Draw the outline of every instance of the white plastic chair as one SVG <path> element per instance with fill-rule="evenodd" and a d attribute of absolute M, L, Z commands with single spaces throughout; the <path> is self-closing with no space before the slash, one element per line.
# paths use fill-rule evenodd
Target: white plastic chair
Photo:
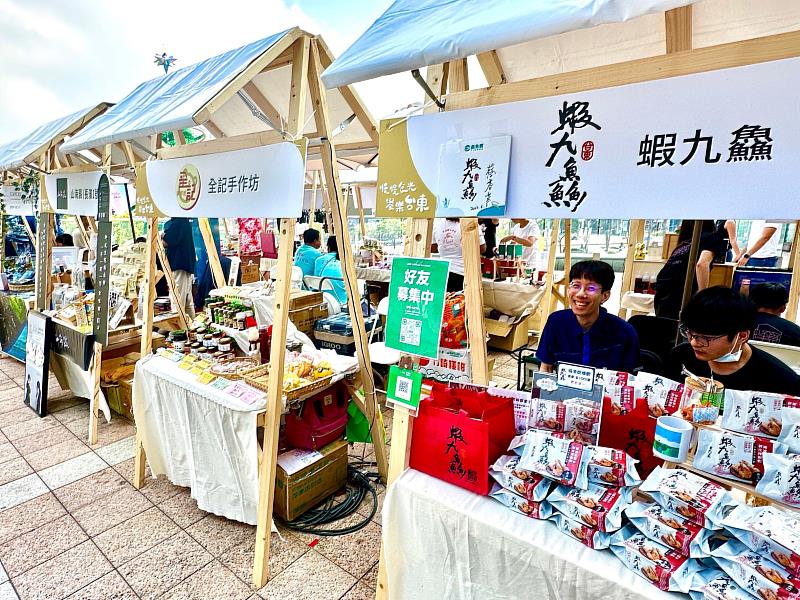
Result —
<path fill-rule="evenodd" d="M 371 362 L 382 365 L 387 366 L 393 365 L 398 363 L 400 359 L 400 351 L 386 347 L 385 342 L 372 342 L 376 327 L 371 330 L 368 344 Z M 384 317 L 388 314 L 389 298 L 387 297 L 381 300 L 378 305 L 377 310 L 379 317 Z"/>

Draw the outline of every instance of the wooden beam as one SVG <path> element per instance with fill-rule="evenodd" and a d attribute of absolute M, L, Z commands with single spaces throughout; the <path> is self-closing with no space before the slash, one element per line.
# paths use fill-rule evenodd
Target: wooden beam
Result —
<path fill-rule="evenodd" d="M 219 257 L 219 250 L 213 236 L 208 218 L 202 217 L 198 219 L 199 227 L 205 246 L 214 281 L 215 288 L 223 288 L 226 284 L 224 274 Z"/>
<path fill-rule="evenodd" d="M 665 31 L 666 51 L 668 54 L 690 50 L 692 47 L 692 6 L 688 5 L 674 9 L 665 12 Z"/>
<path fill-rule="evenodd" d="M 101 388 L 100 389 L 102 368 L 101 369 L 102 355 L 102 346 L 99 342 L 95 342 L 92 361 L 90 366 L 90 370 L 92 383 L 92 395 L 90 404 L 88 441 L 90 446 L 94 446 L 97 442 L 97 429 L 99 417 L 99 411 Z"/>
<path fill-rule="evenodd" d="M 219 127 L 212 120 L 208 120 L 202 124 L 215 138 L 217 140 L 225 137 L 225 135 Z"/>
<path fill-rule="evenodd" d="M 786 318 L 794 322 L 797 322 L 798 308 L 798 302 L 800 298 L 800 220 L 795 223 L 795 231 L 792 244 L 790 260 L 790 267 L 792 270 L 792 274 L 789 293 L 789 297 L 787 305 Z"/>
<path fill-rule="evenodd" d="M 169 294 L 176 307 L 176 310 L 183 329 L 188 330 L 191 325 L 187 317 L 184 304 L 184 298 L 180 298 L 177 293 L 177 287 L 172 269 L 165 251 L 163 240 L 158 236 L 156 236 L 156 245 L 158 256 L 162 264 L 163 274 L 167 283 Z"/>
<path fill-rule="evenodd" d="M 251 148 L 273 144 L 285 141 L 282 135 L 274 130 L 261 132 L 199 142 L 183 146 L 161 148 L 156 154 L 159 159 L 182 158 Z"/>
<path fill-rule="evenodd" d="M 555 276 L 556 255 L 558 247 L 558 240 L 560 233 L 561 219 L 551 219 L 551 233 L 548 251 L 548 258 L 546 274 L 547 282 L 545 295 L 540 305 L 542 308 L 542 326 L 543 328 L 547 318 L 553 311 L 555 304 L 555 299 L 554 297 L 557 292 L 557 286 Z"/>
<path fill-rule="evenodd" d="M 632 284 L 634 280 L 633 273 L 636 246 L 643 241 L 646 220 L 637 219 L 635 220 L 629 220 L 629 230 L 628 234 L 626 256 L 623 269 L 623 276 L 620 294 L 620 303 L 625 294 L 633 289 Z M 627 313 L 627 309 L 620 307 L 618 314 L 619 318 L 624 318 Z"/>
<path fill-rule="evenodd" d="M 194 123 L 201 124 L 212 118 L 214 113 L 218 110 L 240 90 L 245 84 L 249 82 L 269 64 L 278 57 L 293 44 L 295 40 L 302 36 L 309 35 L 295 27 L 287 33 L 243 70 L 199 110 L 193 116 Z"/>
<path fill-rule="evenodd" d="M 287 48 L 276 58 L 262 69 L 259 74 L 263 73 L 267 73 L 274 70 L 286 67 L 292 64 L 294 53 L 292 48 Z"/>
<path fill-rule="evenodd" d="M 359 216 L 359 220 L 362 239 L 366 238 L 366 227 L 362 196 L 360 186 L 356 185 L 351 186 L 351 190 L 354 191 L 354 195 Z"/>
<path fill-rule="evenodd" d="M 289 113 L 287 121 L 287 131 L 293 132 L 292 135 L 297 136 L 302 135 L 306 112 L 306 101 L 308 93 L 310 76 L 309 71 L 310 41 L 309 37 L 303 36 L 295 42 L 293 50 L 293 57 L 291 83 L 289 101 Z"/>
<path fill-rule="evenodd" d="M 469 90 L 469 83 L 467 59 L 458 59 L 449 62 L 449 78 L 450 76 L 449 88 L 451 92 L 465 92 Z"/>
<path fill-rule="evenodd" d="M 511 83 L 478 90 L 449 94 L 447 100 L 447 110 L 455 110 L 553 96 L 656 80 L 796 57 L 800 55 L 800 31 L 780 34 L 641 59 Z"/>
<path fill-rule="evenodd" d="M 138 158 L 131 143 L 128 141 L 123 141 L 120 145 L 123 153 L 130 167 L 134 168 L 137 163 L 144 161 Z"/>
<path fill-rule="evenodd" d="M 284 120 L 281 114 L 267 98 L 263 94 L 252 81 L 243 86 L 243 90 L 252 100 L 261 112 L 274 124 L 276 129 L 280 132 L 284 126 Z"/>
<path fill-rule="evenodd" d="M 492 51 L 477 54 L 477 59 L 488 83 L 493 86 L 507 83 L 506 77 L 498 56 L 496 50 L 490 50 Z"/>

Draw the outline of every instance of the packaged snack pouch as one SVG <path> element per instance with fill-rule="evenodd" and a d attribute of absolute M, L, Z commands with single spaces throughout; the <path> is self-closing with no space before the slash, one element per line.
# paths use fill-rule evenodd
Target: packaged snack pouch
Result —
<path fill-rule="evenodd" d="M 643 372 L 636 375 L 634 387 L 636 399 L 642 398 L 647 401 L 649 413 L 652 417 L 657 417 L 675 413 L 681 408 L 681 396 L 683 388 L 683 384 L 661 376 Z"/>
<path fill-rule="evenodd" d="M 719 529 L 722 519 L 735 504 L 728 492 L 720 485 L 683 469 L 666 469 L 658 466 L 641 485 L 640 490 L 647 493 L 659 504 L 668 510 L 709 529 Z"/>
<path fill-rule="evenodd" d="M 629 525 L 613 534 L 610 547 L 613 553 L 630 569 L 649 581 L 663 591 L 675 591 L 685 593 L 689 591 L 693 580 L 694 574 L 701 570 L 700 564 L 694 559 L 688 558 L 664 545 L 649 539 L 633 527 Z"/>
<path fill-rule="evenodd" d="M 758 507 L 739 505 L 723 520 L 722 526 L 746 546 L 779 565 L 796 577 L 800 575 L 800 520 L 787 512 L 772 506 Z"/>
<path fill-rule="evenodd" d="M 701 558 L 709 556 L 710 552 L 708 541 L 713 532 L 676 514 L 669 512 L 658 504 L 650 503 L 635 502 L 625 509 L 625 514 L 633 525 L 649 538 L 664 544 L 687 557 L 696 558 Z"/>
<path fill-rule="evenodd" d="M 566 486 L 586 489 L 588 483 L 587 474 L 590 454 L 584 444 L 566 439 L 560 439 L 544 431 L 533 430 L 528 433 L 519 464 L 520 468 L 537 473 L 554 480 Z"/>
<path fill-rule="evenodd" d="M 722 571 L 716 568 L 708 568 L 696 574 L 689 593 L 691 600 L 752 600 L 753 598 L 750 593 L 737 584 L 733 579 Z"/>
<path fill-rule="evenodd" d="M 550 431 L 563 432 L 566 416 L 566 408 L 563 401 L 537 398 L 532 398 L 529 424 L 529 428 L 546 430 Z"/>
<path fill-rule="evenodd" d="M 503 504 L 512 510 L 530 518 L 539 519 L 546 519 L 552 514 L 552 510 L 547 502 L 536 502 L 528 500 L 504 488 L 495 482 L 489 495 Z"/>
<path fill-rule="evenodd" d="M 515 455 L 502 455 L 490 468 L 490 476 L 503 487 L 510 490 L 526 499 L 539 502 L 546 498 L 553 484 L 552 481 L 536 473 L 518 468 L 519 457 Z"/>
<path fill-rule="evenodd" d="M 786 446 L 789 452 L 796 454 L 800 454 L 800 408 L 784 407 L 781 414 L 782 427 L 778 439 L 779 442 Z"/>
<path fill-rule="evenodd" d="M 571 519 L 603 532 L 612 532 L 618 530 L 622 524 L 622 515 L 625 508 L 630 505 L 632 494 L 630 488 L 605 488 L 601 486 L 590 484 L 588 489 L 582 490 L 558 486 L 547 499 L 553 507 L 561 513 Z"/>
<path fill-rule="evenodd" d="M 636 469 L 636 460 L 621 450 L 600 446 L 589 446 L 590 458 L 588 469 L 588 479 L 590 483 L 596 483 L 618 487 L 639 485 L 641 481 Z"/>
<path fill-rule="evenodd" d="M 559 513 L 554 515 L 552 519 L 560 531 L 576 539 L 583 544 L 590 548 L 598 550 L 608 548 L 610 543 L 610 534 L 592 528 L 581 522 L 573 520 L 563 514 Z"/>
<path fill-rule="evenodd" d="M 777 444 L 771 440 L 766 438 L 703 428 L 698 431 L 698 443 L 694 458 L 693 466 L 698 469 L 725 478 L 732 479 L 755 485 L 762 477 L 764 473 L 763 457 L 767 453 L 773 452 Z"/>
<path fill-rule="evenodd" d="M 734 431 L 767 437 L 776 438 L 780 435 L 782 427 L 781 413 L 785 403 L 787 407 L 800 407 L 800 400 L 782 395 L 748 391 L 727 390 L 726 395 L 725 408 L 722 419 L 722 427 Z"/>
<path fill-rule="evenodd" d="M 713 552 L 714 559 L 722 570 L 744 589 L 757 598 L 768 600 L 776 600 L 780 598 L 795 599 L 800 598 L 800 582 L 792 577 L 787 570 L 769 560 L 762 555 L 748 548 L 738 540 L 730 540 Z"/>
<path fill-rule="evenodd" d="M 564 426 L 564 430 L 567 438 L 586 443 L 595 444 L 599 433 L 601 414 L 601 404 L 593 401 L 579 398 L 569 399 L 564 401 L 566 412 Z"/>
<path fill-rule="evenodd" d="M 792 506 L 800 506 L 800 455 L 792 455 L 784 456 L 774 453 L 764 454 L 764 475 L 756 487 L 756 491 L 761 494 Z"/>

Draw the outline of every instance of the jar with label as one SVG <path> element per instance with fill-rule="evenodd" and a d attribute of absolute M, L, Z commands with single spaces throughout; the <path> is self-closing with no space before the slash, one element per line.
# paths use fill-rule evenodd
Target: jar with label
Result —
<path fill-rule="evenodd" d="M 245 331 L 245 311 L 238 311 L 235 315 L 235 328 L 239 331 Z"/>
<path fill-rule="evenodd" d="M 231 351 L 231 338 L 225 337 L 220 338 L 218 347 L 219 351 L 224 353 Z"/>
<path fill-rule="evenodd" d="M 212 334 L 212 347 L 214 350 L 218 350 L 219 340 L 223 337 L 221 332 L 217 331 Z"/>
<path fill-rule="evenodd" d="M 202 344 L 203 342 L 203 347 L 207 349 L 207 350 L 213 348 L 213 335 L 211 334 L 205 334 L 203 337 Z"/>
<path fill-rule="evenodd" d="M 198 342 L 193 342 L 190 347 L 192 355 L 197 355 L 202 347 L 202 345 Z"/>
<path fill-rule="evenodd" d="M 168 338 L 171 343 L 173 348 L 177 351 L 182 352 L 185 345 L 187 341 L 187 333 L 183 330 L 177 330 L 170 333 Z"/>

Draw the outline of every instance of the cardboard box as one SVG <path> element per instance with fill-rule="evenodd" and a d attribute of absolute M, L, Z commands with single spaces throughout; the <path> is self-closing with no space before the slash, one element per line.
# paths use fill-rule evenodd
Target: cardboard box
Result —
<path fill-rule="evenodd" d="M 289 312 L 307 307 L 321 305 L 324 301 L 322 292 L 314 291 L 293 290 L 290 295 L 289 306 Z"/>
<path fill-rule="evenodd" d="M 355 344 L 353 335 L 344 335 L 323 331 L 313 331 L 314 339 L 317 347 L 321 349 L 333 349 L 337 354 L 351 356 L 355 355 Z"/>
<path fill-rule="evenodd" d="M 506 322 L 487 318 L 485 319 L 486 329 L 489 336 L 488 346 L 493 348 L 510 352 L 528 344 L 529 322 L 529 315 L 525 315 L 513 321 Z"/>
<path fill-rule="evenodd" d="M 322 319 L 328 317 L 328 306 L 326 302 L 321 304 L 289 311 L 289 318 L 294 325 L 301 331 L 307 335 L 312 336 L 314 331 L 314 324 L 318 319 Z"/>
<path fill-rule="evenodd" d="M 240 280 L 241 284 L 252 283 L 260 280 L 260 255 L 242 255 L 239 269 L 240 275 Z"/>
<path fill-rule="evenodd" d="M 132 412 L 132 391 L 133 377 L 126 379 L 122 379 L 113 384 L 103 383 L 101 387 L 106 396 L 107 401 L 111 410 L 132 421 L 134 420 Z"/>
<path fill-rule="evenodd" d="M 322 448 L 319 452 L 322 456 L 318 460 L 294 473 L 289 474 L 278 464 L 274 500 L 274 512 L 284 520 L 293 520 L 314 507 L 346 484 L 347 478 L 347 441 L 337 440 Z"/>
<path fill-rule="evenodd" d="M 439 359 L 434 360 L 426 358 L 420 358 L 418 371 L 426 378 L 434 379 L 445 382 L 457 382 L 470 383 L 472 380 L 470 355 L 468 349 L 459 349 L 439 348 Z M 491 379 L 495 358 L 489 358 L 488 373 Z"/>

